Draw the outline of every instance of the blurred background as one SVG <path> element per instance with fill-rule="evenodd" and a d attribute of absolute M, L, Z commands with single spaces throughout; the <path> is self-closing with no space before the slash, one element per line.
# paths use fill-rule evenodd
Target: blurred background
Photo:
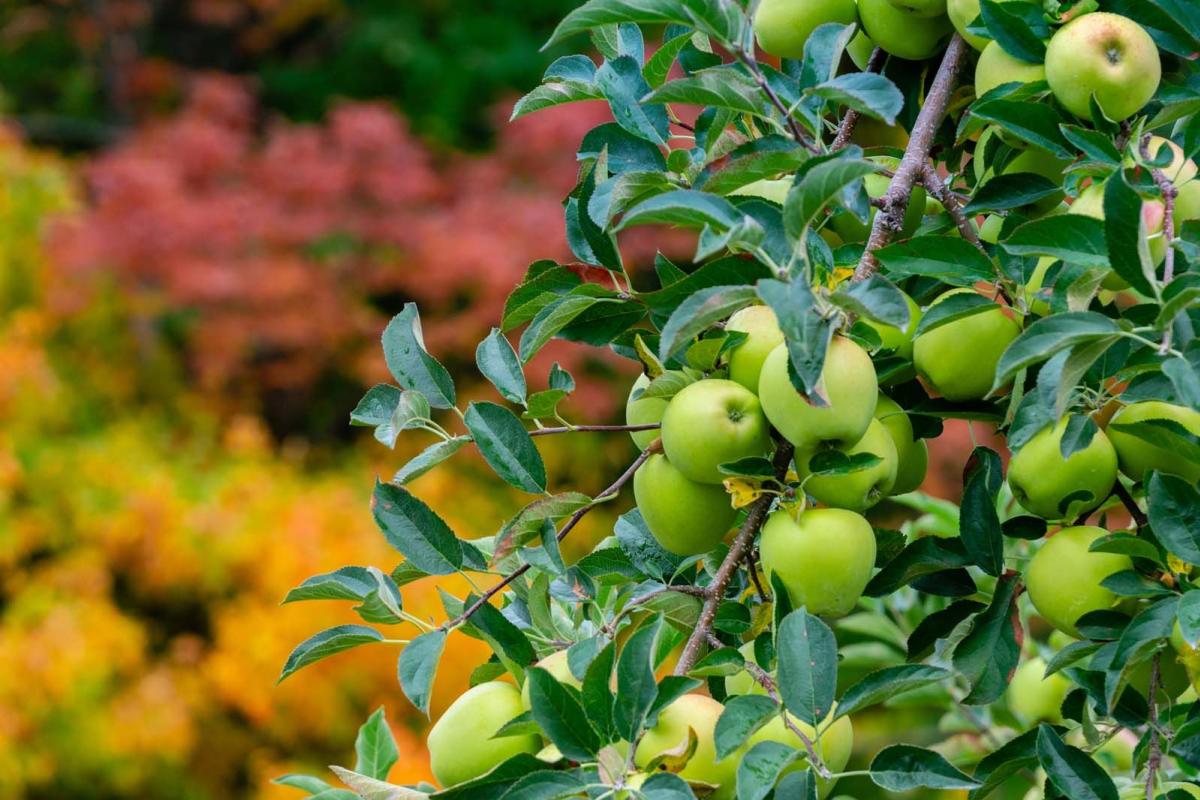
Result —
<path fill-rule="evenodd" d="M 387 319 L 411 299 L 420 304 L 428 346 L 470 387 L 475 345 L 496 322 L 505 295 L 534 259 L 567 257 L 560 202 L 575 181 L 574 149 L 585 132 L 608 117 L 607 107 L 581 103 L 506 124 L 512 103 L 559 53 L 537 50 L 574 0 L 356 0 L 8 0 L 0 5 L 0 798 L 280 798 L 297 796 L 269 778 L 350 760 L 355 729 L 373 708 L 385 705 L 403 754 L 391 780 L 408 783 L 429 777 L 420 738 L 425 724 L 398 692 L 394 649 L 362 648 L 273 685 L 290 648 L 321 627 L 353 620 L 348 606 L 278 606 L 286 591 L 310 575 L 350 564 L 395 565 L 367 510 L 370 488 L 428 442 L 412 431 L 391 452 L 346 422 L 363 390 L 386 376 L 377 340 Z M 522 502 L 464 454 L 413 486 L 463 537 L 490 535 Z M 574 421 L 615 420 L 634 373 L 632 365 L 581 347 L 547 347 L 530 372 L 538 389 L 556 360 L 573 372 L 580 386 L 566 407 Z M 628 438 L 580 436 L 542 442 L 551 473 L 563 484 L 596 492 L 633 456 Z M 436 717 L 485 657 L 481 644 L 456 636 L 440 669 L 433 709 Z M 629 263 L 648 265 L 657 249 L 685 264 L 693 243 L 668 233 L 621 242 Z M 967 435 L 955 426 L 938 443 L 927 491 L 952 498 L 961 466 L 936 458 Z M 427 580 L 406 589 L 406 607 L 423 616 L 441 612 L 435 585 Z M 616 509 L 591 515 L 574 544 L 577 553 L 610 531 Z M 864 753 L 891 724 L 911 732 L 922 720 L 912 717 L 859 728 Z"/>

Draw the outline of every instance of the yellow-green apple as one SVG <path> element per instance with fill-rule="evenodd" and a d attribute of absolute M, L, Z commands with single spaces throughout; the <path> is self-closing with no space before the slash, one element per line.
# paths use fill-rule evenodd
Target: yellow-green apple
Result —
<path fill-rule="evenodd" d="M 877 209 L 872 205 L 869 212 L 869 220 L 865 223 L 848 211 L 841 211 L 833 214 L 828 223 L 844 242 L 851 243 L 865 241 L 869 235 Z M 918 186 L 913 189 L 906 211 L 900 236 L 904 237 L 911 236 L 921 224 L 926 196 L 923 187 Z M 891 179 L 881 174 L 869 174 L 863 178 L 864 189 L 869 197 L 875 199 L 881 198 L 887 193 Z M 891 156 L 875 156 L 868 159 L 893 172 L 899 165 L 899 159 Z"/>
<path fill-rule="evenodd" d="M 554 652 L 541 660 L 535 665 L 546 670 L 559 682 L 579 689 L 582 683 L 571 673 L 568 662 L 567 649 Z M 521 698 L 524 709 L 529 710 L 531 706 L 530 697 L 530 683 L 527 678 L 522 688 Z"/>
<path fill-rule="evenodd" d="M 777 575 L 787 589 L 795 607 L 805 606 L 810 613 L 818 615 L 843 616 L 853 609 L 869 580 L 874 566 L 876 551 L 875 535 L 871 525 L 858 513 L 841 509 L 807 509 L 797 519 L 785 510 L 775 511 L 763 526 L 760 542 L 760 552 L 763 568 L 770 575 Z"/>
<path fill-rule="evenodd" d="M 483 775 L 507 759 L 523 753 L 535 754 L 543 747 L 538 735 L 492 737 L 500 728 L 525 711 L 519 690 L 511 684 L 494 681 L 478 684 L 456 699 L 430 730 L 427 740 L 431 769 L 438 783 L 445 787 L 453 786 Z"/>
<path fill-rule="evenodd" d="M 788 374 L 788 354 L 786 345 L 779 345 L 770 353 L 764 363 L 759 382 L 759 397 L 768 420 L 789 441 L 799 450 L 814 450 L 821 446 L 842 446 L 855 444 L 866 431 L 874 413 L 878 389 L 878 382 L 874 366 L 867 352 L 851 340 L 836 335 L 829 344 L 819 386 L 828 405 L 818 406 L 811 404 L 793 386 Z"/>
<path fill-rule="evenodd" d="M 936 54 L 945 38 L 953 31 L 949 18 L 944 15 L 927 17 L 897 7 L 887 0 L 859 0 L 859 14 L 866 34 L 882 49 L 897 57 L 910 60 L 923 60 Z"/>
<path fill-rule="evenodd" d="M 719 465 L 766 454 L 770 448 L 769 428 L 758 397 L 743 385 L 734 381 L 721 379 L 704 379 L 687 385 L 671 399 L 663 416 L 661 432 L 663 450 L 671 464 L 687 478 L 702 483 L 719 484 L 728 476 L 719 471 Z"/>
<path fill-rule="evenodd" d="M 737 513 L 722 486 L 694 482 L 688 479 L 661 454 L 654 454 L 634 474 L 634 492 L 636 504 L 655 539 L 667 550 L 678 555 L 695 555 L 708 552 L 722 540 L 732 524 Z"/>
<path fill-rule="evenodd" d="M 787 195 L 793 183 L 791 179 L 761 179 L 740 187 L 731 192 L 730 196 L 745 196 L 762 198 L 781 206 L 785 203 Z"/>
<path fill-rule="evenodd" d="M 947 14 L 947 0 L 888 0 L 895 8 L 918 17 L 941 17 Z"/>
<path fill-rule="evenodd" d="M 846 47 L 846 51 L 852 61 L 859 70 L 866 70 L 871 55 L 876 45 L 860 28 Z M 859 119 L 859 124 L 871 118 L 864 117 Z"/>
<path fill-rule="evenodd" d="M 1195 687 L 1200 686 L 1200 646 L 1193 646 L 1186 641 L 1177 620 L 1173 627 L 1170 637 L 1170 643 L 1176 654 L 1176 663 L 1184 668 L 1192 686 Z M 1169 655 L 1164 655 L 1163 660 L 1169 659 Z"/>
<path fill-rule="evenodd" d="M 1090 544 L 1108 532 L 1102 528 L 1089 526 L 1063 528 L 1049 537 L 1028 564 L 1025 578 L 1030 599 L 1039 614 L 1057 629 L 1075 637 L 1081 636 L 1075 626 L 1080 617 L 1092 611 L 1112 609 L 1121 598 L 1100 584 L 1105 578 L 1117 572 L 1132 569 L 1132 562 L 1128 555 L 1089 551 Z"/>
<path fill-rule="evenodd" d="M 689 728 L 694 732 L 697 742 L 695 750 L 691 757 L 677 773 L 683 780 L 701 782 L 718 787 L 709 797 L 719 800 L 730 800 L 734 797 L 737 768 L 740 761 L 739 754 L 735 753 L 717 760 L 714 738 L 715 725 L 724 708 L 718 701 L 704 695 L 688 694 L 678 698 L 660 712 L 656 724 L 645 732 L 636 749 L 634 761 L 639 768 L 645 768 L 657 757 L 664 754 L 681 754 L 686 750 L 689 739 Z"/>
<path fill-rule="evenodd" d="M 1034 657 L 1024 662 L 1016 671 L 1006 692 L 1009 709 L 1026 724 L 1035 724 L 1039 722 L 1058 722 L 1062 720 L 1061 706 L 1071 688 L 1071 682 L 1059 672 L 1045 677 L 1046 662 L 1041 657 Z"/>
<path fill-rule="evenodd" d="M 907 360 L 912 360 L 912 338 L 920 321 L 922 314 L 920 307 L 909 295 L 903 294 L 909 310 L 909 323 L 903 328 L 886 324 L 863 318 L 863 323 L 875 331 L 882 343 L 882 350 L 890 351 Z"/>
<path fill-rule="evenodd" d="M 748 694 L 765 695 L 766 691 L 762 684 L 755 680 L 748 670 L 743 670 L 725 678 L 725 686 L 728 696 Z M 746 661 L 756 663 L 754 641 L 743 643 L 738 650 Z"/>
<path fill-rule="evenodd" d="M 828 722 L 837 709 L 836 704 L 816 729 L 792 715 L 788 714 L 788 721 L 809 740 L 830 772 L 837 773 L 844 770 L 853 749 L 853 725 L 848 715 L 833 722 Z M 773 718 L 747 739 L 747 748 L 762 742 L 770 741 L 794 748 L 800 752 L 800 757 L 781 774 L 780 778 L 794 772 L 809 768 L 806 747 L 796 732 L 789 727 L 781 715 Z M 836 783 L 836 779 L 828 780 L 817 779 L 818 798 L 826 798 Z"/>
<path fill-rule="evenodd" d="M 875 417 L 880 422 L 890 435 L 897 451 L 897 469 L 895 482 L 891 490 L 892 494 L 902 494 L 916 490 L 924 480 L 928 464 L 928 451 L 925 441 L 915 439 L 912 424 L 907 413 L 892 399 L 880 393 L 876 408 Z"/>
<path fill-rule="evenodd" d="M 660 423 L 668 405 L 669 399 L 660 397 L 645 397 L 641 396 L 652 380 L 646 375 L 642 373 L 634 383 L 626 402 L 626 424 L 631 425 L 656 424 Z M 638 449 L 644 449 L 659 437 L 659 429 L 649 429 L 629 433 Z"/>
<path fill-rule="evenodd" d="M 1030 83 L 1046 79 L 1044 64 L 1028 62 L 1010 55 L 997 41 L 992 41 L 981 52 L 975 69 L 975 96 L 981 96 L 992 89 L 1007 83 Z"/>
<path fill-rule="evenodd" d="M 944 398 L 954 401 L 977 400 L 985 396 L 991 388 L 1000 358 L 1006 348 L 1020 333 L 1020 325 L 1004 310 L 998 306 L 942 324 L 917 336 L 914 342 L 913 359 L 915 368 Z M 931 304 L 930 309 L 953 295 L 973 291 L 965 288 L 952 290 L 941 295 Z"/>
<path fill-rule="evenodd" d="M 855 126 L 851 139 L 855 143 L 865 148 L 882 148 L 905 149 L 909 140 L 909 134 L 900 123 L 889 125 L 882 121 L 871 117 L 861 116 Z"/>
<path fill-rule="evenodd" d="M 811 475 L 809 461 L 815 454 L 809 451 L 797 452 L 796 461 L 797 471 L 804 484 L 804 491 L 821 503 L 832 507 L 861 512 L 875 505 L 892 491 L 896 479 L 898 464 L 897 449 L 889 432 L 878 419 L 872 419 L 862 438 L 850 448 L 838 448 L 847 455 L 872 454 L 880 459 L 875 465 L 844 474 Z"/>
<path fill-rule="evenodd" d="M 759 46 L 768 54 L 785 58 L 803 58 L 805 43 L 813 31 L 819 26 L 826 23 L 850 24 L 858 21 L 855 0 L 808 0 L 802 3 L 791 0 L 762 0 L 755 13 L 753 25 Z"/>
<path fill-rule="evenodd" d="M 1157 47 L 1148 33 L 1132 19 L 1112 13 L 1096 12 L 1077 17 L 1057 30 L 1047 46 L 1045 57 L 1046 78 L 1055 97 L 1069 112 L 1086 119 L 1091 119 L 1090 101 L 1093 96 L 1107 117 L 1115 121 L 1123 120 L 1139 111 L 1156 93 L 1161 77 L 1161 64 Z"/>
<path fill-rule="evenodd" d="M 726 331 L 744 332 L 748 337 L 729 354 L 729 378 L 757 395 L 759 379 L 763 364 L 770 352 L 784 340 L 773 311 L 766 305 L 756 305 L 738 311 L 729 318 L 725 327 Z"/>
<path fill-rule="evenodd" d="M 1014 496 L 1023 508 L 1047 520 L 1073 519 L 1095 508 L 1109 496 L 1117 477 L 1117 454 L 1107 435 L 1102 430 L 1096 430 L 1089 444 L 1064 459 L 1061 454 L 1060 445 L 1068 426 L 1068 418 L 1064 417 L 1052 426 L 1048 426 L 1033 436 L 1011 459 L 1007 479 Z M 1078 497 L 1067 502 L 1068 497 L 1081 492 L 1088 492 L 1088 497 Z M 1068 508 L 1061 508 L 1065 501 Z"/>
<path fill-rule="evenodd" d="M 1191 408 L 1160 401 L 1142 401 L 1123 407 L 1114 414 L 1109 423 L 1108 435 L 1117 454 L 1121 471 L 1132 480 L 1141 481 L 1147 471 L 1152 470 L 1178 475 L 1193 483 L 1200 479 L 1200 465 L 1167 448 L 1155 445 L 1129 432 L 1120 430 L 1113 425 L 1137 423 L 1157 419 L 1174 421 L 1193 435 L 1200 436 L 1200 413 Z"/>

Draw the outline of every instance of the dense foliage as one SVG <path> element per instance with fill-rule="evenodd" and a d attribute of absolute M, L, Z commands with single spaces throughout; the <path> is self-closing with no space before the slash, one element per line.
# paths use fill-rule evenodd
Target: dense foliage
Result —
<path fill-rule="evenodd" d="M 1200 561 L 1200 380 L 1197 344 L 1195 66 L 1197 7 L 1191 3 L 894 2 L 883 0 L 791 6 L 764 0 L 749 10 L 733 0 L 590 0 L 566 16 L 550 43 L 588 31 L 601 57 L 564 56 L 514 109 L 514 117 L 577 100 L 605 100 L 614 118 L 581 137 L 578 180 L 564 205 L 567 240 L 577 264 L 535 261 L 476 351 L 477 367 L 505 402 L 465 401 L 424 337 L 416 304 L 406 304 L 383 332 L 383 357 L 397 385 L 374 386 L 350 417 L 384 442 L 428 436 L 433 443 L 374 489 L 373 518 L 404 560 L 395 570 L 354 566 L 315 576 L 290 591 L 287 601 L 353 600 L 363 623 L 321 630 L 291 652 L 280 678 L 349 648 L 399 646 L 399 686 L 424 711 L 447 643 L 468 635 L 494 652 L 427 737 L 437 786 L 386 783 L 398 752 L 378 713 L 359 732 L 355 770 L 334 768 L 351 792 L 296 774 L 279 781 L 322 798 L 818 798 L 843 777 L 889 792 L 946 791 L 1052 798 L 1185 797 L 1199 794 L 1195 691 L 1200 620 L 1191 572 Z M 642 366 L 623 427 L 643 449 L 599 494 L 577 492 L 548 469 L 536 443 L 597 428 L 565 420 L 557 406 L 576 386 L 568 370 L 527 370 L 532 358 L 553 338 L 606 349 Z M 931 518 L 899 532 L 870 525 L 863 515 L 888 495 L 921 484 L 924 447 L 954 417 L 996 424 L 1010 453 L 964 447 L 962 506 L 947 507 L 905 494 Z M 459 536 L 407 484 L 476 450 L 504 483 L 536 497 L 490 536 Z M 932 704 L 948 732 L 976 729 L 975 747 L 914 745 L 901 730 L 860 769 L 847 769 L 854 717 L 873 705 L 919 696 Z M 654 289 L 633 285 L 616 238 L 644 225 L 696 230 L 693 271 L 658 257 Z M 607 538 L 579 560 L 564 560 L 559 545 L 591 510 L 616 501 L 629 483 L 636 501 Z M 846 680 L 843 645 L 862 633 L 903 643 L 907 661 Z M 424 576 L 454 574 L 474 582 L 466 594 L 441 593 L 444 617 L 415 614 L 404 594 Z M 971 48 L 982 50 L 970 89 Z"/>

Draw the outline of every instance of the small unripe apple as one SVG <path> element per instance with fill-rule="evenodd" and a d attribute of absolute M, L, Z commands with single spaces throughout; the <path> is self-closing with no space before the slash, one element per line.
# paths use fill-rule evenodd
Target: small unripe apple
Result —
<path fill-rule="evenodd" d="M 813 406 L 794 388 L 788 374 L 788 356 L 786 344 L 777 346 L 767 357 L 759 380 L 759 395 L 763 410 L 771 424 L 799 450 L 812 450 L 822 446 L 842 446 L 855 444 L 866 431 L 874 413 L 878 389 L 878 382 L 873 363 L 866 351 L 849 339 L 835 335 L 829 346 L 820 380 L 827 406 Z"/>
<path fill-rule="evenodd" d="M 852 243 L 865 241 L 870 234 L 873 221 L 879 210 L 872 206 L 866 224 L 848 211 L 841 211 L 833 214 L 828 223 L 844 242 Z M 902 230 L 899 235 L 903 237 L 911 236 L 921 224 L 926 198 L 925 190 L 920 186 L 915 186 L 913 190 L 905 213 Z M 869 174 L 863 178 L 864 189 L 870 198 L 877 199 L 884 197 L 890 186 L 890 178 L 879 174 Z M 899 159 L 891 156 L 875 156 L 868 159 L 893 172 L 899 165 Z"/>
<path fill-rule="evenodd" d="M 991 388 L 1000 358 L 1006 348 L 1020 334 L 1021 326 L 1000 307 L 990 309 L 948 322 L 917 336 L 914 344 L 913 357 L 915 369 L 945 398 L 952 401 L 976 400 L 983 398 Z M 974 291 L 966 288 L 949 291 L 941 295 L 931 304 L 930 309 L 954 294 Z"/>
<path fill-rule="evenodd" d="M 1149 469 L 1181 476 L 1193 484 L 1200 479 L 1200 465 L 1188 460 L 1172 450 L 1155 445 L 1133 434 L 1111 427 L 1117 424 L 1129 424 L 1154 419 L 1171 420 L 1181 425 L 1191 434 L 1200 436 L 1200 413 L 1191 408 L 1159 401 L 1143 401 L 1123 407 L 1109 421 L 1108 435 L 1117 454 L 1121 472 L 1135 481 L 1141 481 Z"/>
<path fill-rule="evenodd" d="M 866 453 L 876 456 L 881 460 L 873 466 L 844 474 L 810 476 L 809 460 L 815 453 L 807 451 L 796 454 L 796 465 L 799 476 L 804 482 L 804 490 L 816 500 L 828 506 L 862 512 L 878 503 L 890 493 L 895 483 L 898 465 L 897 449 L 889 432 L 876 418 L 869 423 L 866 433 L 856 444 L 841 451 L 851 456 Z"/>
<path fill-rule="evenodd" d="M 734 797 L 737 768 L 740 762 L 740 754 L 734 753 L 721 760 L 717 760 L 714 739 L 715 725 L 724 708 L 721 703 L 705 695 L 689 694 L 677 699 L 661 711 L 656 724 L 645 732 L 636 749 L 634 761 L 637 766 L 644 769 L 659 755 L 682 750 L 687 746 L 689 728 L 696 734 L 697 746 L 692 756 L 677 774 L 686 781 L 698 781 L 719 787 L 708 796 L 718 800 L 730 800 Z"/>
<path fill-rule="evenodd" d="M 851 24 L 857 21 L 857 12 L 855 0 L 811 0 L 801 3 L 790 0 L 762 0 L 755 13 L 753 25 L 759 46 L 767 53 L 778 57 L 798 59 L 804 57 L 804 44 L 815 29 L 825 23 Z"/>
<path fill-rule="evenodd" d="M 766 689 L 752 676 L 748 670 L 744 670 L 725 678 L 726 693 L 731 696 L 747 694 L 766 695 Z M 746 661 L 756 663 L 754 641 L 743 643 L 739 648 L 739 651 Z"/>
<path fill-rule="evenodd" d="M 767 305 L 757 305 L 740 310 L 731 316 L 725 326 L 726 331 L 746 332 L 747 338 L 730 353 L 729 360 L 729 378 L 757 395 L 759 379 L 763 364 L 771 351 L 783 342 L 784 338 L 774 313 Z"/>
<path fill-rule="evenodd" d="M 655 539 L 667 550 L 678 555 L 696 555 L 706 553 L 718 544 L 729 530 L 737 513 L 722 486 L 695 482 L 688 479 L 661 454 L 654 454 L 635 473 L 633 483 L 636 504 Z"/>
<path fill-rule="evenodd" d="M 1090 101 L 1093 95 L 1106 116 L 1115 121 L 1123 120 L 1139 111 L 1156 93 L 1161 77 L 1161 62 L 1155 42 L 1140 25 L 1127 17 L 1105 12 L 1095 12 L 1077 17 L 1057 30 L 1047 46 L 1045 58 L 1046 78 L 1055 97 L 1072 114 L 1085 119 L 1091 119 Z"/>
<path fill-rule="evenodd" d="M 907 360 L 912 360 L 912 338 L 920 321 L 922 314 L 920 307 L 909 295 L 903 294 L 909 310 L 909 322 L 903 329 L 864 318 L 861 322 L 875 331 L 880 338 L 883 350 L 890 351 Z"/>
<path fill-rule="evenodd" d="M 647 375 L 643 374 L 633 383 L 626 405 L 626 424 L 631 425 L 651 424 L 660 423 L 668 405 L 668 399 L 659 397 L 644 397 L 640 396 L 651 381 Z M 659 430 L 655 429 L 642 430 L 629 433 L 638 449 L 644 449 L 659 437 Z"/>
<path fill-rule="evenodd" d="M 579 689 L 582 683 L 574 676 L 569 667 L 567 650 L 563 649 L 552 653 L 538 662 L 537 666 L 549 672 L 558 682 L 572 686 Z M 531 706 L 530 695 L 530 682 L 527 678 L 522 688 L 521 695 L 522 704 L 525 710 L 529 710 Z"/>
<path fill-rule="evenodd" d="M 876 44 L 859 28 L 847 46 L 846 51 L 855 65 L 859 70 L 865 70 Z M 858 120 L 859 125 L 871 119 L 870 117 L 863 117 Z"/>
<path fill-rule="evenodd" d="M 1031 438 L 1011 459 L 1007 478 L 1014 496 L 1023 508 L 1047 520 L 1073 519 L 1095 508 L 1109 496 L 1117 477 L 1117 453 L 1104 432 L 1097 429 L 1088 445 L 1065 459 L 1061 455 L 1060 444 L 1069 424 L 1065 417 L 1056 424 L 1045 428 Z M 1072 495 L 1083 490 L 1091 494 L 1089 499 L 1080 498 L 1070 501 L 1067 509 L 1062 510 L 1060 505 Z"/>
<path fill-rule="evenodd" d="M 865 518 L 855 512 L 833 508 L 805 510 L 797 521 L 785 510 L 775 511 L 763 526 L 760 542 L 760 554 L 763 567 L 769 575 L 778 575 L 789 594 L 795 607 L 805 606 L 810 614 L 819 615 L 843 616 L 853 609 L 870 579 L 874 567 L 876 548 L 874 531 Z"/>
<path fill-rule="evenodd" d="M 1039 614 L 1057 629 L 1077 638 L 1081 635 L 1075 626 L 1080 617 L 1092 611 L 1112 609 L 1121 598 L 1100 584 L 1102 580 L 1117 572 L 1132 569 L 1132 562 L 1128 555 L 1088 551 L 1093 541 L 1107 534 L 1106 530 L 1091 525 L 1063 528 L 1049 537 L 1028 564 L 1025 577 L 1030 599 Z"/>
<path fill-rule="evenodd" d="M 829 719 L 837 709 L 835 703 L 829 714 L 819 725 L 820 733 L 818 738 L 817 729 L 789 714 L 787 720 L 809 740 L 830 772 L 837 773 L 844 770 L 852 752 L 854 739 L 853 726 L 849 716 L 842 717 L 830 724 Z M 788 774 L 809 768 L 806 749 L 802 740 L 784 721 L 782 715 L 773 718 L 748 738 L 747 745 L 748 749 L 763 741 L 771 741 L 799 750 L 800 757 L 782 772 L 781 779 Z M 818 798 L 824 798 L 829 795 L 837 781 L 817 778 Z"/>
<path fill-rule="evenodd" d="M 661 437 L 664 452 L 668 459 L 685 477 L 701 483 L 720 484 L 727 476 L 718 469 L 720 464 L 734 462 L 744 458 L 765 455 L 770 449 L 769 427 L 758 397 L 744 386 L 734 381 L 719 379 L 705 379 L 687 385 L 671 399 L 662 419 Z"/>
<path fill-rule="evenodd" d="M 1025 662 L 1016 670 L 1006 692 L 1009 709 L 1020 719 L 1029 725 L 1039 722 L 1058 722 L 1062 720 L 1061 706 L 1072 687 L 1071 682 L 1059 672 L 1044 678 L 1046 662 L 1038 656 Z"/>
<path fill-rule="evenodd" d="M 483 775 L 506 760 L 522 753 L 535 754 L 542 748 L 541 738 L 535 735 L 492 738 L 499 729 L 525 711 L 519 690 L 511 684 L 499 682 L 485 682 L 470 689 L 454 701 L 429 732 L 427 740 L 431 769 L 438 783 L 445 787 L 453 786 Z"/>
<path fill-rule="evenodd" d="M 1046 79 L 1044 64 L 1028 62 L 1010 55 L 997 41 L 992 41 L 983 50 L 979 57 L 975 72 L 975 96 L 981 96 L 998 86 L 1008 83 L 1030 83 Z"/>
<path fill-rule="evenodd" d="M 880 393 L 876 408 L 875 416 L 891 436 L 897 452 L 897 474 L 890 494 L 902 494 L 916 490 L 924 480 L 928 464 L 928 450 L 925 441 L 915 439 L 911 421 L 907 413 L 892 399 Z"/>
<path fill-rule="evenodd" d="M 923 60 L 936 54 L 947 36 L 954 31 L 949 19 L 944 15 L 929 17 L 919 15 L 897 7 L 887 0 L 859 0 L 859 14 L 866 34 L 882 49 L 897 57 L 910 60 Z"/>

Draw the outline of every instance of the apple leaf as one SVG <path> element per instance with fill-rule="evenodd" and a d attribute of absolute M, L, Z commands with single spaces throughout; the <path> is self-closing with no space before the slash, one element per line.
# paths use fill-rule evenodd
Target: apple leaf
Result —
<path fill-rule="evenodd" d="M 978 786 L 977 782 L 953 766 L 941 754 L 928 749 L 907 745 L 891 745 L 880 751 L 870 764 L 870 777 L 875 784 L 888 791 L 899 792 L 920 788 L 955 790 L 972 789 Z"/>
<path fill-rule="evenodd" d="M 832 631 L 818 618 L 801 609 L 787 615 L 778 626 L 776 646 L 778 662 L 778 688 L 786 709 L 796 717 L 814 727 L 829 714 L 834 699 L 837 669 L 837 645 Z"/>
<path fill-rule="evenodd" d="M 1105 770 L 1083 751 L 1064 743 L 1054 729 L 1043 723 L 1037 728 L 1037 752 L 1039 763 L 1046 772 L 1048 779 L 1061 794 L 1074 800 L 1118 800 L 1118 793 L 1114 783 Z"/>

